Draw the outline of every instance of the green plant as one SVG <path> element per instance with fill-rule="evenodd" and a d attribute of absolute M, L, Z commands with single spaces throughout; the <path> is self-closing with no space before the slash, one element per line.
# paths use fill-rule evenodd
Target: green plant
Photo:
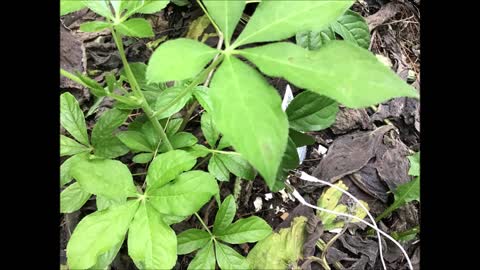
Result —
<path fill-rule="evenodd" d="M 187 254 L 199 250 L 187 269 L 215 269 L 216 261 L 221 269 L 250 269 L 248 261 L 242 256 L 229 246 L 222 243 L 222 241 L 231 244 L 252 243 L 263 239 L 269 235 L 272 231 L 271 227 L 262 219 L 254 216 L 247 218 L 238 220 L 232 224 L 236 211 L 236 205 L 233 195 L 228 195 L 220 206 L 216 216 L 212 231 L 207 227 L 201 219 L 200 220 L 206 231 L 197 229 L 190 229 L 183 232 L 178 235 L 178 246 L 177 250 L 178 254 Z"/>
<path fill-rule="evenodd" d="M 98 210 L 83 218 L 74 231 L 67 247 L 68 265 L 75 269 L 106 269 L 118 252 L 128 232 L 128 253 L 140 269 L 168 269 L 174 266 L 177 255 L 177 237 L 169 225 L 178 222 L 195 213 L 214 196 L 219 201 L 217 180 L 228 181 L 231 174 L 246 180 L 253 180 L 258 172 L 272 191 L 282 189 L 287 172 L 299 165 L 296 147 L 312 143 L 313 139 L 302 132 L 321 130 L 333 124 L 339 104 L 354 108 L 365 107 L 399 96 L 419 97 L 416 92 L 360 45 L 365 47 L 342 20 L 342 16 L 352 16 L 348 10 L 354 1 L 262 1 L 240 35 L 232 42 L 232 36 L 246 6 L 246 1 L 198 1 L 220 38 L 217 50 L 196 40 L 181 38 L 160 43 L 147 64 L 128 63 L 121 37 L 147 38 L 155 35 L 147 19 L 132 16 L 136 14 L 152 14 L 164 8 L 169 1 L 86 0 L 80 1 L 61 0 L 61 13 L 65 14 L 87 7 L 106 20 L 82 23 L 80 30 L 90 32 L 110 29 L 124 67 L 118 77 L 112 73 L 106 74 L 104 85 L 82 74 L 61 70 L 62 75 L 88 88 L 98 101 L 107 97 L 115 100 L 114 107 L 102 115 L 88 137 L 84 115 L 74 97 L 67 93 L 61 96 L 61 124 L 72 138 L 61 135 L 61 156 L 71 156 L 61 166 L 61 187 L 76 180 L 61 192 L 61 211 L 67 213 L 78 210 L 94 193 Z M 256 241 L 270 233 L 270 227 L 257 217 L 242 219 L 230 225 L 237 207 L 229 196 L 221 206 L 212 233 L 208 231 L 207 246 L 200 250 L 190 268 L 215 265 L 215 257 L 221 269 L 229 269 L 228 257 L 248 266 L 243 258 L 218 240 L 233 243 Z M 346 41 L 330 41 L 317 49 L 310 51 L 292 43 L 282 41 L 304 31 L 323 29 L 328 26 L 341 35 Z M 240 59 L 247 59 L 265 75 L 284 78 L 303 90 L 283 112 L 279 95 L 260 73 Z M 201 130 L 209 147 L 198 143 L 198 138 L 184 129 L 198 104 L 205 110 L 201 116 Z M 132 162 L 145 165 L 146 181 L 135 181 L 128 167 L 120 161 L 112 160 L 129 152 L 135 153 Z M 238 239 L 226 237 L 225 232 L 245 226 L 236 223 L 262 227 L 261 234 L 250 231 Z M 137 112 L 134 121 L 128 121 L 127 130 L 118 131 L 133 111 Z M 195 169 L 208 160 L 208 173 Z M 250 46 L 260 42 L 273 42 L 262 46 Z M 179 112 L 185 108 L 187 112 L 182 116 Z"/>

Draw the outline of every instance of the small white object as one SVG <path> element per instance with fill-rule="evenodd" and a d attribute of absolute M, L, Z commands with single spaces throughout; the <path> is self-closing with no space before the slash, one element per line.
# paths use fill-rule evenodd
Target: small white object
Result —
<path fill-rule="evenodd" d="M 276 206 L 275 210 L 275 214 L 277 214 L 281 212 L 283 213 L 286 212 L 285 208 L 281 207 L 281 208 L 278 206 Z"/>
<path fill-rule="evenodd" d="M 284 96 L 282 102 L 282 110 L 285 111 L 290 103 L 294 98 L 293 93 L 289 84 L 287 84 Z M 297 147 L 297 151 L 299 158 L 300 164 L 302 164 L 306 156 L 307 150 L 307 146 Z"/>
<path fill-rule="evenodd" d="M 273 209 L 273 204 L 270 204 L 269 209 Z"/>
<path fill-rule="evenodd" d="M 281 194 L 283 202 L 287 202 L 288 200 L 295 201 L 295 198 L 291 195 L 284 190 L 286 189 L 282 189 L 278 192 Z"/>
<path fill-rule="evenodd" d="M 321 156 L 322 154 L 322 156 L 326 154 L 328 149 L 322 145 L 320 143 L 317 150 L 317 151 Z"/>
<path fill-rule="evenodd" d="M 338 234 L 339 233 L 342 231 L 342 228 L 335 228 L 337 229 L 333 229 L 329 230 L 329 232 Z"/>
<path fill-rule="evenodd" d="M 265 196 L 265 200 L 268 201 L 273 198 L 273 194 L 271 193 L 266 193 Z"/>
<path fill-rule="evenodd" d="M 263 205 L 263 201 L 261 197 L 256 197 L 255 201 L 253 202 L 255 210 L 255 212 L 257 212 L 261 210 Z"/>

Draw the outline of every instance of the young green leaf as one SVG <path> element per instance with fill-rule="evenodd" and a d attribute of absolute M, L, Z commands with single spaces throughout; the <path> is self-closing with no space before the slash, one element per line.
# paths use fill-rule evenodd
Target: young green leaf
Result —
<path fill-rule="evenodd" d="M 203 134 L 207 141 L 209 145 L 213 148 L 215 147 L 216 143 L 218 140 L 220 134 L 216 128 L 215 124 L 212 117 L 208 112 L 204 112 L 201 117 L 201 127 Z"/>
<path fill-rule="evenodd" d="M 259 171 L 270 188 L 275 181 L 276 173 L 280 164 L 282 156 L 286 146 L 288 134 L 288 124 L 286 116 L 281 107 L 281 100 L 276 90 L 269 85 L 261 75 L 248 65 L 235 58 L 227 56 L 213 77 L 209 94 L 212 99 L 214 120 L 220 132 L 226 136 L 237 152 L 241 153 L 244 158 Z"/>
<path fill-rule="evenodd" d="M 139 151 L 150 152 L 155 150 L 155 149 L 148 141 L 144 136 L 142 133 L 135 131 L 124 131 L 117 133 L 116 137 L 133 151 Z"/>
<path fill-rule="evenodd" d="M 180 175 L 173 181 L 149 193 L 149 201 L 159 212 L 171 215 L 185 216 L 193 214 L 201 208 L 214 194 L 218 193 L 218 186 L 214 177 L 206 172 L 200 171 L 189 171 Z"/>
<path fill-rule="evenodd" d="M 235 47 L 250 43 L 282 40 L 290 37 L 299 32 L 312 29 L 321 29 L 327 25 L 345 12 L 354 2 L 353 0 L 339 1 L 328 1 L 262 1 L 258 6 L 245 28 L 233 45 Z"/>
<path fill-rule="evenodd" d="M 67 92 L 60 95 L 60 122 L 63 127 L 79 142 L 85 145 L 90 145 L 87 133 L 87 130 L 85 122 L 84 115 L 77 101 L 73 95 Z"/>
<path fill-rule="evenodd" d="M 109 250 L 98 257 L 97 262 L 94 266 L 89 269 L 107 269 L 108 266 L 112 263 L 119 251 L 123 244 L 124 240 L 122 238 L 122 241 L 121 241 L 115 245 Z"/>
<path fill-rule="evenodd" d="M 148 184 L 148 190 L 161 187 L 174 179 L 183 172 L 192 169 L 196 162 L 196 158 L 192 155 L 182 150 L 173 150 L 168 152 L 158 155 L 156 157 L 152 162 L 149 167 L 147 175 L 146 180 Z"/>
<path fill-rule="evenodd" d="M 123 35 L 127 36 L 143 38 L 152 37 L 154 36 L 153 30 L 149 22 L 146 20 L 142 18 L 133 18 L 121 23 L 117 25 L 116 26 L 116 30 Z"/>
<path fill-rule="evenodd" d="M 370 44 L 370 33 L 368 25 L 363 17 L 355 12 L 350 10 L 348 10 L 334 22 L 332 22 L 331 27 L 334 31 L 340 35 L 343 39 L 359 46 L 365 49 L 368 49 Z"/>
<path fill-rule="evenodd" d="M 239 1 L 217 0 L 202 0 L 207 9 L 209 14 L 214 20 L 224 35 L 224 37 L 226 44 L 230 44 L 230 40 L 235 29 L 237 24 L 241 17 L 247 1 Z"/>
<path fill-rule="evenodd" d="M 209 173 L 211 173 L 217 180 L 226 182 L 229 181 L 230 176 L 230 172 L 229 171 L 218 156 L 217 154 L 213 154 L 209 161 L 208 168 Z"/>
<path fill-rule="evenodd" d="M 335 39 L 335 33 L 329 26 L 321 30 L 313 31 L 309 30 L 300 32 L 296 34 L 296 44 L 306 49 L 311 50 L 316 50 L 330 41 Z"/>
<path fill-rule="evenodd" d="M 254 180 L 256 174 L 254 169 L 242 156 L 238 155 L 237 155 L 218 154 L 217 156 L 222 162 L 228 170 L 236 176 L 240 177 L 243 179 L 250 180 Z"/>
<path fill-rule="evenodd" d="M 160 93 L 155 104 L 154 108 L 158 111 L 163 109 L 177 98 L 184 89 L 183 87 L 172 87 L 167 89 Z M 192 93 L 188 93 L 182 97 L 166 110 L 161 113 L 156 115 L 157 119 L 161 119 L 169 117 L 178 112 L 183 108 L 191 97 Z"/>
<path fill-rule="evenodd" d="M 103 30 L 111 26 L 111 24 L 107 22 L 103 21 L 89 21 L 91 22 L 86 22 L 81 24 L 80 26 L 80 30 L 84 32 L 98 32 Z"/>
<path fill-rule="evenodd" d="M 136 261 L 142 261 L 145 265 L 145 269 L 171 269 L 175 264 L 177 257 L 177 239 L 174 231 L 169 226 L 164 223 L 161 215 L 147 203 L 148 204 L 143 203 L 139 208 L 130 226 L 130 229 L 128 237 L 128 252 L 131 258 Z"/>
<path fill-rule="evenodd" d="M 263 239 L 272 233 L 272 228 L 261 218 L 254 216 L 248 217 L 250 218 L 241 219 L 230 225 L 224 230 L 217 233 L 216 236 L 220 239 L 226 242 L 233 244 L 237 244 L 249 242 L 252 243 Z"/>
<path fill-rule="evenodd" d="M 289 132 L 289 137 L 294 143 L 296 147 L 301 147 L 307 145 L 311 145 L 315 143 L 315 139 L 311 136 L 297 131 L 293 129 L 290 129 Z"/>
<path fill-rule="evenodd" d="M 204 146 L 199 144 L 196 144 L 192 146 L 185 149 L 186 151 L 197 158 L 202 157 L 204 157 L 211 153 L 208 148 Z"/>
<path fill-rule="evenodd" d="M 138 206 L 138 201 L 130 201 L 120 206 L 111 208 L 102 211 L 98 211 L 91 214 L 82 219 L 75 229 L 67 245 L 67 261 L 70 269 L 87 269 L 95 265 L 98 257 L 108 251 L 121 241 L 123 240 L 128 229 L 129 225 L 137 210 Z"/>
<path fill-rule="evenodd" d="M 109 199 L 102 196 L 97 195 L 96 198 L 96 202 L 97 210 L 100 211 L 106 209 L 110 207 L 118 206 L 127 202 L 126 198 L 124 198 L 116 200 Z"/>
<path fill-rule="evenodd" d="M 120 110 L 113 108 L 102 115 L 97 122 L 92 131 L 91 140 L 93 145 L 95 149 L 95 155 L 100 156 L 106 158 L 114 158 L 125 154 L 129 151 L 128 147 L 123 144 L 114 134 L 118 127 L 124 123 L 128 117 L 130 111 L 126 111 Z"/>
<path fill-rule="evenodd" d="M 218 210 L 215 218 L 213 230 L 213 235 L 217 235 L 223 232 L 232 222 L 235 216 L 236 210 L 236 206 L 234 197 L 232 195 L 228 195 L 224 200 Z"/>
<path fill-rule="evenodd" d="M 203 86 L 198 86 L 194 89 L 193 94 L 194 96 L 201 106 L 208 112 L 212 112 L 212 103 L 210 98 L 208 94 L 208 88 Z"/>
<path fill-rule="evenodd" d="M 168 138 L 173 137 L 174 134 L 178 132 L 180 128 L 183 121 L 183 119 L 181 118 L 177 118 L 175 119 L 170 119 L 166 125 L 165 131 L 167 135 Z M 163 124 L 162 126 L 164 126 Z"/>
<path fill-rule="evenodd" d="M 395 210 L 409 202 L 414 201 L 420 201 L 420 176 L 416 176 L 415 179 L 402 185 L 398 186 L 394 193 L 394 203 L 388 207 L 385 211 L 376 218 L 377 222 L 382 219 Z"/>
<path fill-rule="evenodd" d="M 113 19 L 113 15 L 111 10 L 109 6 L 109 1 L 103 0 L 84 0 L 86 1 L 82 1 L 84 5 L 96 13 L 104 17 L 111 19 Z"/>
<path fill-rule="evenodd" d="M 60 0 L 60 16 L 66 15 L 66 14 L 74 12 L 82 9 L 85 8 L 85 4 L 81 1 L 75 0 Z"/>
<path fill-rule="evenodd" d="M 331 98 L 351 108 L 359 108 L 373 105 L 395 97 L 419 97 L 417 91 L 405 82 L 391 70 L 378 61 L 376 57 L 368 51 L 345 41 L 332 41 L 316 51 L 308 51 L 291 43 L 281 42 L 249 49 L 242 50 L 241 54 L 254 63 L 265 74 L 275 77 L 283 77 L 298 86 Z"/>
<path fill-rule="evenodd" d="M 202 43 L 189 39 L 181 38 L 179 39 L 171 40 L 164 43 L 159 46 L 152 55 L 149 61 L 147 69 L 147 79 L 151 82 L 157 82 L 178 81 L 192 78 L 200 72 L 204 68 L 207 63 L 211 61 L 218 51 Z"/>
<path fill-rule="evenodd" d="M 82 189 L 93 194 L 103 196 L 109 199 L 123 199 L 130 196 L 134 196 L 137 192 L 133 182 L 132 176 L 127 166 L 119 161 L 115 160 L 101 159 L 87 160 L 89 159 L 80 159 L 73 164 L 70 170 L 71 176 L 78 181 Z"/>
<path fill-rule="evenodd" d="M 153 153 L 141 153 L 136 155 L 131 159 L 136 163 L 143 164 L 145 164 L 149 162 L 153 159 Z"/>
<path fill-rule="evenodd" d="M 290 128 L 300 131 L 319 131 L 327 128 L 335 122 L 337 111 L 338 113 L 338 104 L 333 100 L 324 96 L 321 96 L 316 93 L 308 91 L 305 91 L 295 97 L 289 105 L 286 110 L 289 121 Z"/>
<path fill-rule="evenodd" d="M 71 175 L 70 174 L 70 169 L 72 165 L 76 163 L 77 160 L 82 159 L 87 159 L 88 154 L 86 153 L 81 153 L 70 157 L 63 162 L 60 167 L 60 185 L 61 187 L 69 182 L 73 179 Z"/>
<path fill-rule="evenodd" d="M 215 270 L 216 261 L 215 258 L 214 244 L 211 240 L 209 243 L 200 250 L 199 250 L 194 258 L 190 263 L 187 269 L 188 270 Z"/>
<path fill-rule="evenodd" d="M 153 14 L 165 8 L 169 2 L 168 0 L 146 0 L 143 6 L 144 7 L 142 7 L 136 11 L 137 13 L 148 14 Z"/>
<path fill-rule="evenodd" d="M 215 247 L 216 251 L 216 258 L 219 266 L 221 270 L 240 269 L 251 269 L 249 262 L 242 256 L 232 248 L 226 245 L 216 241 Z"/>
<path fill-rule="evenodd" d="M 71 213 L 81 208 L 91 196 L 91 194 L 83 190 L 78 183 L 73 183 L 60 193 L 60 213 Z"/>
<path fill-rule="evenodd" d="M 79 143 L 72 139 L 62 135 L 60 135 L 60 156 L 69 156 L 84 152 L 89 152 L 91 149 Z"/>
<path fill-rule="evenodd" d="M 209 233 L 203 230 L 195 229 L 189 229 L 177 235 L 177 254 L 181 255 L 190 253 L 203 247 L 212 239 Z"/>
<path fill-rule="evenodd" d="M 409 156 L 408 157 L 410 164 L 410 166 L 408 174 L 414 176 L 419 176 L 420 174 L 420 152 L 418 152 L 413 155 Z"/>
<path fill-rule="evenodd" d="M 169 138 L 173 148 L 176 149 L 189 147 L 195 145 L 198 141 L 198 140 L 193 134 L 186 132 L 180 132 L 176 134 L 175 134 L 170 138 Z M 160 148 L 159 149 L 160 152 L 164 152 L 168 151 L 168 149 L 165 144 L 162 144 Z"/>

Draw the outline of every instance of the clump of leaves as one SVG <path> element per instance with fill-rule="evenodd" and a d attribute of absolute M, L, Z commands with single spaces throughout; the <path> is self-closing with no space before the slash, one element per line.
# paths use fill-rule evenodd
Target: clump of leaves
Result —
<path fill-rule="evenodd" d="M 221 242 L 225 242 L 230 244 L 253 243 L 263 239 L 271 234 L 272 229 L 263 219 L 253 216 L 244 219 L 240 219 L 232 224 L 236 211 L 236 206 L 234 197 L 230 194 L 222 203 L 216 215 L 212 231 L 205 227 L 206 231 L 197 229 L 190 229 L 183 232 L 178 235 L 178 254 L 187 254 L 200 249 L 189 265 L 187 269 L 215 269 L 216 261 L 221 269 L 251 269 L 248 261 L 236 251 L 227 245 Z"/>

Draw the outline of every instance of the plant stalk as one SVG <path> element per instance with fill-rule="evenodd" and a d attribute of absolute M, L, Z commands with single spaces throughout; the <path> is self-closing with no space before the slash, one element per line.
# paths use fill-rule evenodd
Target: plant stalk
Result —
<path fill-rule="evenodd" d="M 196 213 L 194 213 L 198 220 L 200 221 L 203 226 L 212 237 L 213 237 L 213 235 L 206 224 L 205 224 L 203 220 L 198 214 L 199 213 L 194 212 Z"/>

